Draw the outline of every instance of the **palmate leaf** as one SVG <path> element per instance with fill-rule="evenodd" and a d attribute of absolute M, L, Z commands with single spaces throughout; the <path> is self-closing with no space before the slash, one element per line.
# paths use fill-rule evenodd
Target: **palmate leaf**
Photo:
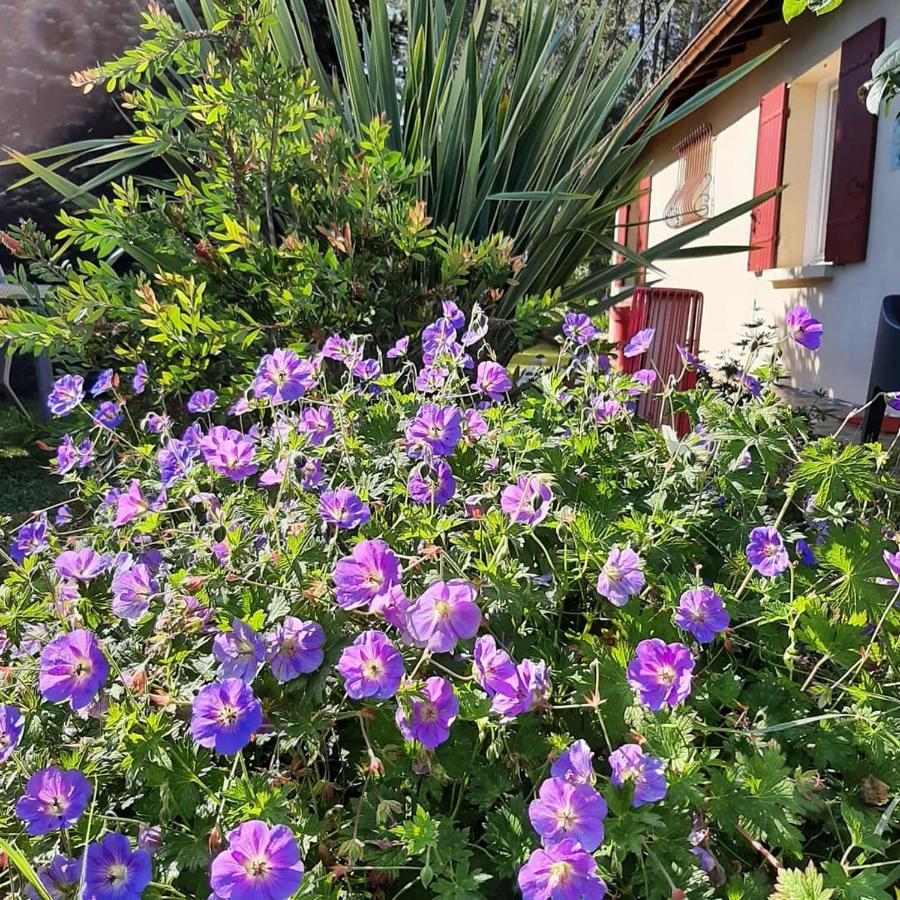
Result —
<path fill-rule="evenodd" d="M 779 874 L 775 892 L 772 895 L 773 900 L 829 900 L 834 896 L 834 891 L 825 887 L 823 876 L 817 870 L 811 861 L 805 869 L 783 869 Z"/>
<path fill-rule="evenodd" d="M 794 474 L 794 483 L 800 490 L 813 496 L 816 506 L 825 509 L 839 501 L 851 497 L 860 503 L 872 499 L 874 489 L 880 486 L 875 467 L 877 455 L 872 447 L 840 443 L 829 436 L 811 444 L 802 451 L 800 463 Z"/>

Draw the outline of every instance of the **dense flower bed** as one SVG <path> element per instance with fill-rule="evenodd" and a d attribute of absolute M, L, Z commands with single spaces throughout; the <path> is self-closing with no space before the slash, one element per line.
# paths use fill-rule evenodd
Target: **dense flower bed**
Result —
<path fill-rule="evenodd" d="M 611 371 L 588 317 L 567 315 L 560 363 L 528 387 L 515 386 L 483 342 L 488 324 L 477 308 L 467 317 L 450 301 L 418 342 L 404 339 L 382 354 L 360 337 L 330 337 L 312 359 L 282 348 L 264 356 L 253 375 L 145 413 L 156 388 L 152 371 L 59 379 L 50 400 L 56 416 L 87 416 L 88 432 L 61 440 L 55 468 L 72 487 L 72 502 L 36 516 L 13 537 L 0 599 L 4 677 L 0 690 L 0 823 L 12 896 L 130 898 L 508 897 L 545 898 L 767 896 L 777 880 L 782 897 L 887 897 L 894 792 L 900 775 L 896 725 L 897 609 L 900 557 L 889 543 L 892 484 L 880 449 L 807 441 L 802 424 L 768 389 L 778 370 L 778 345 L 754 337 L 736 378 L 681 394 L 655 377 L 653 332 L 639 334 L 625 350 L 646 364 L 634 377 Z M 648 390 L 662 390 L 671 413 L 688 412 L 696 428 L 685 437 L 640 423 L 634 406 Z M 803 310 L 787 320 L 793 339 L 814 351 L 822 328 Z M 685 367 L 705 368 L 684 350 Z"/>

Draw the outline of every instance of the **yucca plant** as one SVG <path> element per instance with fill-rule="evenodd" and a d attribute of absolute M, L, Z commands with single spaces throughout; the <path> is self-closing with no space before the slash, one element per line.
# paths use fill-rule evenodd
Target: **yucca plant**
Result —
<path fill-rule="evenodd" d="M 516 283 L 497 303 L 494 320 L 509 321 L 522 314 L 525 298 L 540 298 L 543 305 L 560 302 L 600 311 L 621 299 L 610 295 L 610 285 L 642 268 L 654 271 L 660 261 L 699 251 L 685 247 L 726 221 L 749 210 L 761 197 L 683 230 L 639 256 L 614 241 L 612 225 L 616 209 L 637 197 L 643 151 L 657 134 L 725 90 L 763 59 L 742 66 L 670 113 L 662 105 L 666 83 L 644 90 L 630 109 L 622 107 L 645 49 L 634 43 L 620 59 L 613 60 L 600 39 L 606 5 L 584 2 L 565 14 L 560 0 L 523 0 L 515 42 L 503 41 L 485 0 L 468 17 L 466 0 L 406 0 L 407 55 L 399 62 L 392 47 L 387 0 L 371 0 L 368 23 L 356 22 L 349 0 L 328 0 L 328 12 L 339 70 L 330 72 L 316 53 L 312 26 L 303 0 L 247 0 L 244 14 L 264 17 L 268 30 L 258 52 L 276 54 L 281 65 L 309 67 L 321 92 L 341 110 L 350 132 L 357 135 L 379 114 L 391 125 L 390 142 L 407 160 L 428 162 L 418 188 L 434 224 L 475 240 L 502 231 L 526 261 Z M 162 157 L 177 175 L 185 176 L 181 148 L 145 136 L 74 144 L 26 157 L 15 153 L 13 160 L 51 183 L 72 200 L 85 201 L 87 192 L 155 157 Z M 163 41 L 156 35 L 120 61 L 73 77 L 85 89 L 102 82 L 113 92 L 139 72 L 161 94 L 177 88 L 180 75 L 167 69 L 171 46 L 189 40 L 214 42 L 223 12 L 213 0 L 200 0 L 204 22 L 197 21 L 186 0 L 175 0 L 182 20 Z M 56 174 L 63 163 L 87 172 L 99 165 L 109 166 L 80 186 Z M 710 247 L 705 252 L 727 252 L 746 248 Z M 139 251 L 138 263 L 149 264 Z"/>

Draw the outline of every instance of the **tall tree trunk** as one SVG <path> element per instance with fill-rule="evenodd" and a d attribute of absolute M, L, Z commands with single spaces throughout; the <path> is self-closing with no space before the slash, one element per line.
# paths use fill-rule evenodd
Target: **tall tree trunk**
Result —
<path fill-rule="evenodd" d="M 702 0 L 691 0 L 691 11 L 689 23 L 689 37 L 691 40 L 696 36 L 700 29 L 701 23 L 701 14 Z"/>

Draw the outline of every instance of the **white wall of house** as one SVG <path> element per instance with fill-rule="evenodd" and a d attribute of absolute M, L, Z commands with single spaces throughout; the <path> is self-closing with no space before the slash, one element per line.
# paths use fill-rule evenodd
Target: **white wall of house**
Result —
<path fill-rule="evenodd" d="M 827 125 L 828 81 L 836 77 L 842 41 L 881 16 L 887 18 L 887 44 L 900 37 L 900 2 L 896 0 L 859 0 L 844 4 L 837 12 L 818 18 L 806 14 L 789 27 L 776 24 L 734 64 L 751 59 L 776 40 L 788 39 L 788 43 L 762 66 L 725 94 L 653 141 L 649 154 L 652 176 L 650 247 L 675 233 L 664 220 L 664 208 L 677 187 L 678 167 L 672 148 L 702 122 L 710 122 L 715 136 L 712 181 L 712 215 L 753 197 L 760 96 L 786 80 L 792 85 L 785 157 L 785 178 L 778 269 L 758 276 L 748 271 L 746 253 L 707 259 L 663 261 L 663 286 L 702 290 L 705 300 L 700 347 L 711 358 L 732 345 L 757 306 L 765 318 L 780 324 L 787 309 L 802 302 L 825 324 L 822 348 L 817 354 L 789 345 L 785 349 L 794 387 L 807 391 L 824 388 L 830 396 L 861 403 L 865 398 L 880 304 L 885 295 L 900 292 L 900 170 L 891 171 L 892 116 L 879 122 L 867 261 L 821 269 L 806 267 L 800 274 L 828 276 L 821 279 L 789 280 L 781 269 L 813 262 L 817 212 L 828 181 L 828 161 L 821 158 L 828 145 L 820 137 Z M 698 244 L 748 245 L 750 232 L 749 214 L 722 227 Z"/>

